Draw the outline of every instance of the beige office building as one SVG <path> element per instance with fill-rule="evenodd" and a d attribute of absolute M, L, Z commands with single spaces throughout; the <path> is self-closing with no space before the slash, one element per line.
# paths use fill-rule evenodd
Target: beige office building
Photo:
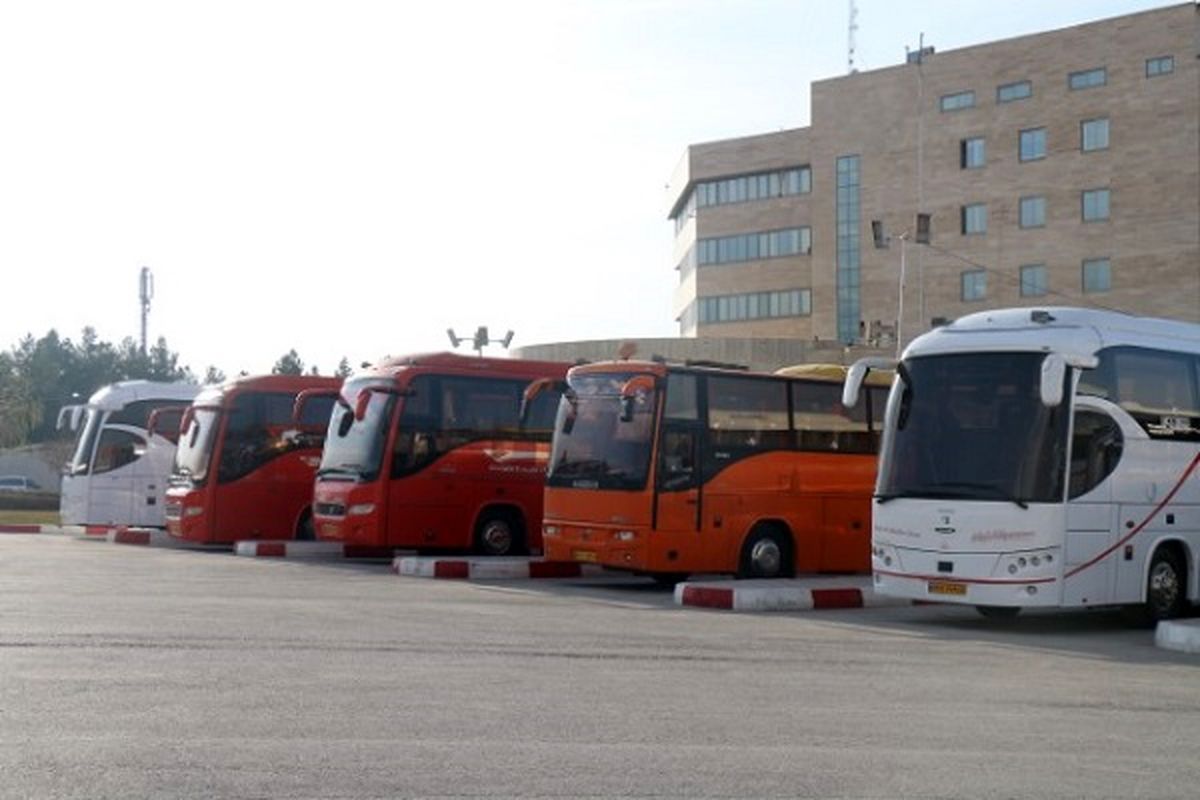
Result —
<path fill-rule="evenodd" d="M 812 86 L 812 125 L 806 128 L 690 146 L 672 179 L 669 216 L 676 226 L 674 265 L 680 274 L 674 309 L 683 336 L 788 337 L 880 345 L 909 340 L 938 321 L 994 307 L 1021 305 L 1083 305 L 1200 322 L 1200 11 L 1188 3 L 1059 30 L 951 51 L 911 54 L 905 64 L 816 82 Z M 929 215 L 930 242 L 918 243 L 917 214 Z"/>

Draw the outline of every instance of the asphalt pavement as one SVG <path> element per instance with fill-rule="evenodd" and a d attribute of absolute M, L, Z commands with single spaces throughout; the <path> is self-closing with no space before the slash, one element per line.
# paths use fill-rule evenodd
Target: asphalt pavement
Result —
<path fill-rule="evenodd" d="M 0 797 L 922 797 L 1193 798 L 1200 783 L 1200 659 L 1154 647 L 1154 634 L 1114 613 L 1037 614 L 999 625 L 960 607 L 916 607 L 750 614 L 675 607 L 671 592 L 639 579 L 617 577 L 484 583 L 396 577 L 385 564 L 247 559 L 221 553 L 126 547 L 59 536 L 0 536 Z"/>

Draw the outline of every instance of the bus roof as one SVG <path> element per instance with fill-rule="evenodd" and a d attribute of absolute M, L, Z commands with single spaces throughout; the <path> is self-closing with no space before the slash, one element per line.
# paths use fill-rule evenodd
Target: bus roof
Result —
<path fill-rule="evenodd" d="M 141 400 L 156 399 L 177 400 L 185 403 L 191 402 L 201 389 L 197 384 L 178 382 L 169 383 L 143 380 L 131 380 L 113 383 L 98 389 L 89 399 L 86 406 L 106 411 L 116 411 L 130 403 Z"/>
<path fill-rule="evenodd" d="M 788 377 L 807 378 L 839 383 L 844 383 L 849 367 L 844 365 L 823 363 L 812 363 L 788 366 L 778 369 L 775 374 Z M 865 384 L 877 386 L 890 386 L 894 377 L 894 371 L 874 369 L 869 372 L 865 380 Z"/>
<path fill-rule="evenodd" d="M 464 374 L 476 372 L 486 372 L 493 375 L 505 375 L 521 378 L 533 378 L 565 375 L 571 364 L 563 362 L 469 356 L 447 352 L 436 352 L 383 358 L 380 363 L 366 367 L 350 376 L 347 381 L 370 377 L 397 379 L 401 376 L 411 373 L 446 372 Z"/>
<path fill-rule="evenodd" d="M 848 367 L 834 364 L 803 364 L 781 368 L 773 373 L 748 371 L 740 368 L 721 367 L 705 363 L 677 363 L 660 361 L 616 360 L 576 366 L 571 371 L 579 374 L 621 372 L 637 372 L 663 376 L 670 372 L 690 372 L 731 376 L 748 376 L 757 377 L 772 376 L 840 383 L 844 382 Z M 891 386 L 893 374 L 889 369 L 869 372 L 867 383 L 880 386 Z"/>
<path fill-rule="evenodd" d="M 986 352 L 1007 351 L 1060 352 L 1070 361 L 1072 357 L 1086 361 L 1103 348 L 1121 345 L 1146 347 L 1200 354 L 1200 324 L 1130 315 L 1118 312 L 1067 307 L 1027 307 L 994 310 L 970 314 L 918 337 L 904 350 L 904 358 L 955 352 Z"/>
<path fill-rule="evenodd" d="M 342 378 L 324 376 L 268 374 L 264 375 L 239 377 L 214 386 L 208 386 L 195 398 L 195 406 L 220 406 L 227 399 L 235 394 L 248 391 L 297 393 L 307 389 L 324 389 L 337 390 L 342 384 Z"/>

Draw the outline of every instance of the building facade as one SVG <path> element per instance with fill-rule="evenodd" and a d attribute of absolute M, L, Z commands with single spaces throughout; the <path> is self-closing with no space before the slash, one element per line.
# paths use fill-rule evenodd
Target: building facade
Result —
<path fill-rule="evenodd" d="M 674 265 L 680 276 L 673 309 L 684 336 L 791 337 L 883 346 L 909 340 L 940 321 L 987 308 L 1020 305 L 1082 305 L 1200 322 L 1200 12 L 1194 2 L 1073 27 L 946 52 L 912 54 L 907 63 L 813 83 L 811 127 L 690 146 L 670 183 L 670 218 L 675 226 Z M 928 215 L 928 242 L 918 230 L 918 215 Z"/>

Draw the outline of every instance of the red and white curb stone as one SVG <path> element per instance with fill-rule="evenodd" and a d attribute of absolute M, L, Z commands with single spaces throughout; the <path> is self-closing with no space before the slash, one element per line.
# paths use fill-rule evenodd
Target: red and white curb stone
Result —
<path fill-rule="evenodd" d="M 189 548 L 190 543 L 171 536 L 166 530 L 153 528 L 119 527 L 107 532 L 105 538 L 108 543 L 130 545 L 175 548 Z"/>
<path fill-rule="evenodd" d="M 1155 645 L 1160 648 L 1190 654 L 1200 654 L 1200 618 L 1190 620 L 1165 621 L 1158 623 L 1155 633 Z"/>
<path fill-rule="evenodd" d="M 814 578 L 696 582 L 679 583 L 675 588 L 675 601 L 677 605 L 739 611 L 782 611 L 836 609 L 909 605 L 909 601 L 879 596 L 874 593 L 869 576 L 851 576 L 842 578 Z"/>
<path fill-rule="evenodd" d="M 587 565 L 571 562 L 551 562 L 529 557 L 494 557 L 460 558 L 402 556 L 393 560 L 392 569 L 395 574 L 403 576 L 471 580 L 517 580 L 547 578 L 575 578 L 599 573 L 600 569 L 594 565 Z"/>
<path fill-rule="evenodd" d="M 95 537 L 103 537 L 116 528 L 111 526 L 97 525 L 61 525 L 0 523 L 0 534 L 42 534 L 65 535 L 79 535 Z"/>
<path fill-rule="evenodd" d="M 338 542 L 278 540 L 280 541 L 240 541 L 235 543 L 234 553 L 239 556 L 269 558 L 305 558 L 309 559 L 354 558 L 392 558 L 395 552 L 394 548 L 368 547 L 344 544 Z"/>

